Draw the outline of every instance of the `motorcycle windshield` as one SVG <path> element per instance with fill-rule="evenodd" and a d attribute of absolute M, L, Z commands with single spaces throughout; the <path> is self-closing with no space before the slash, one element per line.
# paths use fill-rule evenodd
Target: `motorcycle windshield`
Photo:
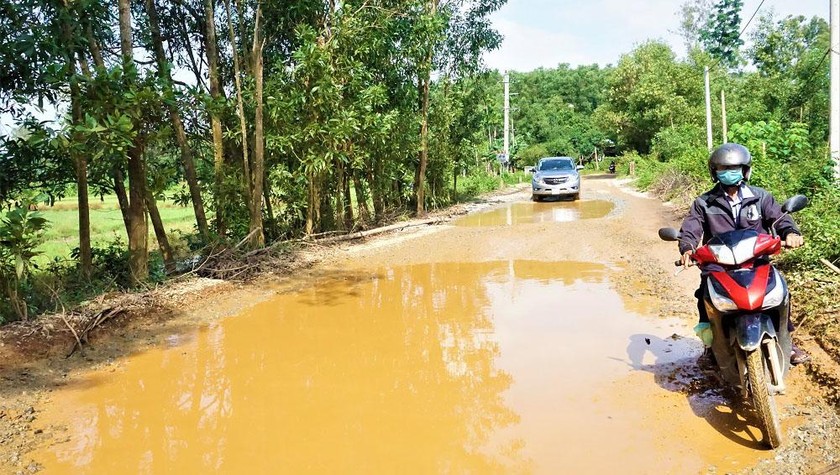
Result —
<path fill-rule="evenodd" d="M 759 233 L 754 230 L 734 230 L 714 237 L 706 244 L 718 263 L 726 265 L 739 265 L 755 257 L 755 253 L 756 243 L 758 239 Z"/>

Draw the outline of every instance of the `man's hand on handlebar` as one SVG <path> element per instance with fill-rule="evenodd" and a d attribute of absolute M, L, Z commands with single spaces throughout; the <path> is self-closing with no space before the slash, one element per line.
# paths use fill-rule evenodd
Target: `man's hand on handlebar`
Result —
<path fill-rule="evenodd" d="M 693 259 L 692 261 L 691 257 L 694 251 L 686 251 L 681 257 L 681 258 L 680 262 L 684 269 L 693 266 L 694 264 Z"/>
<path fill-rule="evenodd" d="M 792 248 L 796 248 L 801 247 L 804 243 L 804 239 L 801 235 L 791 232 L 786 237 L 784 243 L 785 247 Z"/>

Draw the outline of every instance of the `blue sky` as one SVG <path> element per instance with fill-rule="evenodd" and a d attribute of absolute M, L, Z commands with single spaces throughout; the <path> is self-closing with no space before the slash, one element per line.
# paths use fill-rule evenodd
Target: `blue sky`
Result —
<path fill-rule="evenodd" d="M 632 50 L 634 46 L 649 39 L 660 39 L 669 43 L 680 56 L 685 53 L 682 40 L 676 32 L 679 21 L 677 14 L 684 0 L 508 0 L 507 4 L 492 16 L 494 25 L 505 38 L 500 49 L 485 55 L 488 67 L 501 70 L 529 71 L 540 67 L 553 68 L 562 63 L 568 63 L 574 66 L 582 64 L 616 64 L 621 55 Z M 820 16 L 828 20 L 830 0 L 765 0 L 758 16 L 774 10 L 777 19 L 788 15 Z M 742 15 L 742 24 L 746 23 L 762 0 L 745 0 Z M 747 37 L 757 21 L 755 19 L 743 36 Z"/>

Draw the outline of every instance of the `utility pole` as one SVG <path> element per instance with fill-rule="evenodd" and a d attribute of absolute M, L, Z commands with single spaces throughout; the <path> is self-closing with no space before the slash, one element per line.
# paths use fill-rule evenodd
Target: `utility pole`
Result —
<path fill-rule="evenodd" d="M 727 118 L 726 107 L 725 92 L 722 88 L 721 93 L 721 99 L 722 121 L 722 133 L 723 143 L 728 143 L 728 135 Z"/>
<path fill-rule="evenodd" d="M 709 151 L 711 151 L 713 147 L 712 126 L 711 108 L 710 87 L 709 69 L 707 65 L 704 69 L 705 95 L 706 116 L 707 136 L 707 146 Z"/>
<path fill-rule="evenodd" d="M 830 149 L 831 157 L 834 163 L 834 172 L 836 181 L 840 181 L 840 0 L 831 0 L 830 7 L 830 52 L 831 56 L 830 67 Z"/>
<path fill-rule="evenodd" d="M 504 80 L 504 145 L 503 152 L 505 161 L 509 161 L 510 129 L 509 123 L 510 101 L 510 96 L 509 85 L 510 81 L 509 74 L 505 71 Z"/>

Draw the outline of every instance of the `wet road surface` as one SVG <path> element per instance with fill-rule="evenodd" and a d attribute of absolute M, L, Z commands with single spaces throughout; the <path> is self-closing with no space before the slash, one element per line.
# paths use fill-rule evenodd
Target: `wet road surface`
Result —
<path fill-rule="evenodd" d="M 247 311 L 192 332 L 171 335 L 163 347 L 122 359 L 111 367 L 79 377 L 55 394 L 42 419 L 47 430 L 66 426 L 66 435 L 34 456 L 51 473 L 703 473 L 713 466 L 722 472 L 745 468 L 771 454 L 759 449 L 760 434 L 745 409 L 733 404 L 692 364 L 700 348 L 684 320 L 657 318 L 651 296 L 620 295 L 613 280 L 621 263 L 531 258 L 497 259 L 477 236 L 475 242 L 459 237 L 469 256 L 488 255 L 487 259 L 421 263 L 372 261 L 349 268 L 327 268 L 294 290 L 286 290 Z M 468 227 L 492 237 L 499 227 L 523 226 L 521 240 L 531 239 L 528 226 L 586 220 L 593 227 L 615 210 L 609 199 L 574 202 L 537 203 L 517 202 L 464 218 L 441 235 Z M 579 245 L 571 238 L 563 246 Z"/>

